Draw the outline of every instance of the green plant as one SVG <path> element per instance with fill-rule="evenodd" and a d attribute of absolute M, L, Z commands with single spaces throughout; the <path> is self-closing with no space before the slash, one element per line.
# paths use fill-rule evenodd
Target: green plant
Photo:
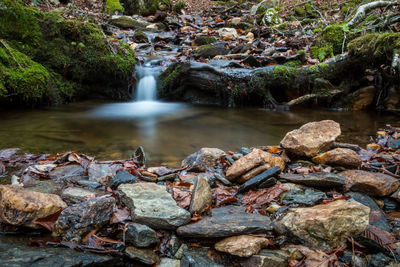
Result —
<path fill-rule="evenodd" d="M 187 4 L 188 3 L 182 0 L 180 0 L 175 4 L 174 8 L 174 12 L 178 14 L 181 14 L 183 9 L 186 7 Z"/>

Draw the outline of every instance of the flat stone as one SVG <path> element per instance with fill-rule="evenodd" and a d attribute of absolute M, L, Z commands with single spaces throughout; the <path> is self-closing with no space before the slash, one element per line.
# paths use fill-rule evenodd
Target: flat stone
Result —
<path fill-rule="evenodd" d="M 76 181 L 82 179 L 82 176 L 84 176 L 84 169 L 81 165 L 71 164 L 69 165 L 57 167 L 50 172 L 49 175 L 50 179 L 57 182 L 63 182 Z"/>
<path fill-rule="evenodd" d="M 287 192 L 281 193 L 283 194 L 279 197 L 281 198 L 281 202 L 285 205 L 298 204 L 303 205 L 310 206 L 314 205 L 323 200 L 327 198 L 326 194 L 323 192 L 310 188 L 304 187 L 289 183 L 285 183 L 285 187 L 286 186 L 291 189 Z"/>
<path fill-rule="evenodd" d="M 210 256 L 210 252 L 212 251 L 208 248 L 203 248 L 189 247 L 185 246 L 183 253 L 183 257 L 181 261 L 181 266 L 184 267 L 205 267 L 203 266 L 212 267 L 224 267 L 224 265 L 222 264 L 216 263 Z"/>
<path fill-rule="evenodd" d="M 283 182 L 288 182 L 297 184 L 301 184 L 306 186 L 322 188 L 329 187 L 327 188 L 337 187 L 341 187 L 345 186 L 346 181 L 343 176 L 332 173 L 320 172 L 315 173 L 305 174 L 287 174 L 287 173 L 279 175 L 279 179 Z"/>
<path fill-rule="evenodd" d="M 324 120 L 317 122 L 311 122 L 304 125 L 299 128 L 288 133 L 286 135 L 283 139 L 280 144 L 288 153 L 296 156 L 305 157 L 316 157 L 319 153 L 324 152 L 330 148 L 332 144 L 335 140 L 341 133 L 340 126 L 337 122 L 330 120 Z"/>
<path fill-rule="evenodd" d="M 350 149 L 344 148 L 336 148 L 334 149 L 326 152 L 320 155 L 316 156 L 312 158 L 312 161 L 318 164 L 323 164 L 335 166 L 342 166 L 348 168 L 358 168 L 362 165 L 362 160 L 360 156 L 354 151 Z"/>
<path fill-rule="evenodd" d="M 96 193 L 100 193 L 98 191 L 90 190 L 85 189 L 77 187 L 69 187 L 62 192 L 61 197 L 64 201 L 70 204 L 75 204 L 86 201 L 90 199 L 95 197 Z"/>
<path fill-rule="evenodd" d="M 66 203 L 57 195 L 37 192 L 26 190 L 18 186 L 0 186 L 0 222 L 11 225 L 38 228 L 42 227 L 34 223 L 38 219 L 45 217 L 67 207 Z"/>
<path fill-rule="evenodd" d="M 8 148 L 10 149 L 6 149 L 0 150 L 0 161 L 8 161 L 20 151 L 22 149 L 16 148 Z"/>
<path fill-rule="evenodd" d="M 240 177 L 236 179 L 236 182 L 240 183 L 244 183 L 257 175 L 271 168 L 270 164 L 264 164 L 254 168 Z"/>
<path fill-rule="evenodd" d="M 217 165 L 222 154 L 223 155 L 224 153 L 225 152 L 217 148 L 201 148 L 200 150 L 192 154 L 182 161 L 182 167 L 189 166 L 189 167 L 188 171 L 205 172 L 207 167 L 213 167 Z"/>
<path fill-rule="evenodd" d="M 269 244 L 269 240 L 267 238 L 248 235 L 242 235 L 236 236 L 226 238 L 220 241 L 215 244 L 215 249 L 218 251 L 229 253 L 229 254 L 241 257 L 249 257 L 258 253 L 261 249 L 265 247 Z"/>
<path fill-rule="evenodd" d="M 281 167 L 277 166 L 275 166 L 254 177 L 243 184 L 239 187 L 238 192 L 243 192 L 253 188 L 255 188 L 259 185 L 263 184 L 264 183 L 269 179 L 274 176 L 278 175 L 281 171 Z"/>
<path fill-rule="evenodd" d="M 121 16 L 115 15 L 109 20 L 110 24 L 126 29 L 129 28 L 141 30 L 145 30 L 148 25 L 149 27 L 150 23 L 145 21 L 139 20 L 135 20 L 131 17 L 127 16 Z"/>
<path fill-rule="evenodd" d="M 115 205 L 115 199 L 111 197 L 97 197 L 81 203 L 73 205 L 62 211 L 56 222 L 53 232 L 54 236 L 63 236 L 67 238 L 69 237 L 82 236 L 93 230 L 98 229 L 109 222 L 113 214 L 113 209 Z"/>
<path fill-rule="evenodd" d="M 24 183 L 24 188 L 27 190 L 32 191 L 49 194 L 57 194 L 61 191 L 62 187 L 62 184 L 56 183 L 50 180 L 31 180 Z"/>
<path fill-rule="evenodd" d="M 181 261 L 177 259 L 173 259 L 164 257 L 165 258 L 161 258 L 161 262 L 156 266 L 158 267 L 181 267 Z"/>
<path fill-rule="evenodd" d="M 180 208 L 170 194 L 166 190 L 165 186 L 152 183 L 139 183 L 135 184 L 123 184 L 118 187 L 120 194 L 121 200 L 130 210 L 132 219 L 136 222 L 144 224 L 154 229 L 174 229 L 188 222 L 191 217 L 190 213 L 184 209 Z"/>
<path fill-rule="evenodd" d="M 268 164 L 272 167 L 276 166 L 280 166 L 283 171 L 286 165 L 283 160 L 279 157 L 274 156 L 271 154 L 263 151 L 259 149 L 254 149 L 252 152 L 242 157 L 236 161 L 230 166 L 226 172 L 226 178 L 231 181 L 253 169 L 261 165 Z M 251 179 L 251 176 L 246 176 L 246 179 Z"/>
<path fill-rule="evenodd" d="M 201 214 L 207 207 L 211 206 L 212 202 L 212 195 L 211 188 L 208 181 L 207 177 L 200 175 L 197 178 L 193 191 L 191 199 L 190 207 L 189 209 L 191 213 Z"/>
<path fill-rule="evenodd" d="M 367 229 L 369 224 L 369 218 L 370 208 L 363 205 L 358 202 L 350 202 L 343 200 L 338 200 L 333 202 L 308 208 L 295 208 L 290 210 L 279 222 L 285 226 L 292 234 L 305 241 L 315 247 L 322 248 L 336 247 L 342 245 L 347 237 L 359 234 Z"/>
<path fill-rule="evenodd" d="M 285 252 L 281 250 L 274 250 L 262 249 L 258 254 L 253 256 L 249 258 L 244 261 L 240 262 L 241 267 L 287 267 L 288 263 L 289 255 Z"/>
<path fill-rule="evenodd" d="M 143 248 L 148 247 L 158 242 L 159 240 L 157 234 L 154 230 L 149 227 L 145 225 L 134 223 L 130 223 L 125 225 L 124 237 L 124 241 L 126 245 L 132 245 L 136 247 Z"/>
<path fill-rule="evenodd" d="M 123 171 L 117 171 L 116 177 L 115 175 L 110 183 L 110 186 L 112 189 L 116 189 L 120 184 L 135 183 L 138 181 L 138 178 L 135 176 L 126 171 L 121 170 Z"/>
<path fill-rule="evenodd" d="M 224 40 L 230 40 L 234 39 L 238 37 L 238 34 L 235 28 L 222 28 L 217 31 L 220 37 Z"/>
<path fill-rule="evenodd" d="M 125 255 L 126 255 L 131 259 L 136 260 L 148 265 L 152 265 L 158 262 L 159 261 L 159 257 L 150 249 L 140 249 L 133 247 L 127 247 L 125 250 Z"/>
<path fill-rule="evenodd" d="M 391 194 L 397 190 L 400 186 L 400 182 L 396 179 L 388 175 L 380 173 L 369 172 L 361 170 L 349 170 L 341 173 L 341 175 L 345 177 L 346 181 L 346 188 L 350 190 L 364 193 L 371 196 L 386 196 Z"/>
<path fill-rule="evenodd" d="M 102 183 L 108 182 L 110 180 L 115 176 L 117 171 L 122 168 L 122 164 L 104 164 L 92 163 L 88 166 L 88 170 L 89 180 L 92 181 Z"/>
<path fill-rule="evenodd" d="M 273 226 L 271 221 L 268 217 L 257 214 L 249 214 L 245 212 L 246 207 L 238 206 L 222 206 L 224 207 L 216 208 L 211 210 L 211 215 L 203 217 L 200 221 L 190 224 L 182 226 L 177 229 L 177 234 L 186 237 L 202 237 L 206 238 L 217 237 L 227 237 L 235 235 L 248 234 L 257 234 L 266 233 L 272 230 Z"/>

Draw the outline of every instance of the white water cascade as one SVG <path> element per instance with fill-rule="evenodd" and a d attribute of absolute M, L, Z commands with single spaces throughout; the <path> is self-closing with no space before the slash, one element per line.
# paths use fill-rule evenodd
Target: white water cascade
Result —
<path fill-rule="evenodd" d="M 156 80 L 160 72 L 160 67 L 156 66 L 152 66 L 151 61 L 142 66 L 137 66 L 137 75 L 139 79 L 136 89 L 136 102 L 145 101 L 155 101 L 157 96 L 157 84 Z"/>

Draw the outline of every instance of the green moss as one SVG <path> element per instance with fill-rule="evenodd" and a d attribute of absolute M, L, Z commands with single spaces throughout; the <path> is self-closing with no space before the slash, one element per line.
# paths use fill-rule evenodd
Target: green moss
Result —
<path fill-rule="evenodd" d="M 307 13 L 305 9 L 300 6 L 296 6 L 295 8 L 294 6 L 294 11 L 296 16 L 301 17 L 305 17 Z"/>
<path fill-rule="evenodd" d="M 173 9 L 176 14 L 181 14 L 183 9 L 186 7 L 187 3 L 183 0 L 178 0 L 174 6 Z"/>
<path fill-rule="evenodd" d="M 284 64 L 284 66 L 293 67 L 300 67 L 302 64 L 303 63 L 299 60 L 292 60 L 290 61 L 289 61 Z"/>
<path fill-rule="evenodd" d="M 121 5 L 119 0 L 106 0 L 105 7 L 105 12 L 109 14 L 113 14 L 118 11 L 121 12 L 123 11 L 123 9 L 122 5 Z"/>
<path fill-rule="evenodd" d="M 200 37 L 196 37 L 194 41 L 195 45 L 199 46 L 211 44 L 216 42 L 218 40 L 215 37 L 211 36 L 198 36 Z"/>
<path fill-rule="evenodd" d="M 179 78 L 182 73 L 181 72 L 183 67 L 183 63 L 177 63 L 173 65 L 172 65 L 165 71 L 161 74 L 159 83 L 158 84 L 158 93 L 160 96 L 169 95 L 173 95 L 177 97 L 182 93 L 182 89 L 179 85 Z"/>

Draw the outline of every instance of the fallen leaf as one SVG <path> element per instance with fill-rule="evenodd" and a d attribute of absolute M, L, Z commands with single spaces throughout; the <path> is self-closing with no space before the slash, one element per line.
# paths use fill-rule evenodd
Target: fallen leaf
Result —
<path fill-rule="evenodd" d="M 394 235 L 378 227 L 370 225 L 368 229 L 362 233 L 362 235 L 377 242 L 381 246 L 389 251 L 393 251 L 397 249 L 397 241 Z"/>
<path fill-rule="evenodd" d="M 237 188 L 229 187 L 223 185 L 219 183 L 217 183 L 217 187 L 213 190 L 213 202 L 216 207 L 219 207 L 225 204 L 235 202 L 239 200 L 234 196 L 236 195 L 238 190 Z"/>
<path fill-rule="evenodd" d="M 113 215 L 110 221 L 111 224 L 124 223 L 127 221 L 131 220 L 130 212 L 128 208 L 124 207 L 125 208 L 119 208 L 116 206 L 115 205 Z"/>
<path fill-rule="evenodd" d="M 279 197 L 281 193 L 288 191 L 290 189 L 283 184 L 279 184 L 270 188 L 257 191 L 251 190 L 244 195 L 242 199 L 241 203 L 247 205 L 251 204 L 255 204 L 260 207 L 261 206 L 269 203 L 275 200 Z"/>
<path fill-rule="evenodd" d="M 34 223 L 42 226 L 52 232 L 54 228 L 55 224 L 63 209 L 61 209 L 56 212 L 45 217 L 37 219 Z"/>
<path fill-rule="evenodd" d="M 288 247 L 295 248 L 301 252 L 305 257 L 305 261 L 304 262 L 306 267 L 338 267 L 340 266 L 338 262 L 337 256 L 335 254 L 329 255 L 321 251 L 311 249 L 307 247 L 299 245 L 291 245 Z"/>
<path fill-rule="evenodd" d="M 176 202 L 177 202 L 178 206 L 185 209 L 186 208 L 190 206 L 191 196 L 191 192 L 176 188 L 173 188 L 173 197 Z"/>

